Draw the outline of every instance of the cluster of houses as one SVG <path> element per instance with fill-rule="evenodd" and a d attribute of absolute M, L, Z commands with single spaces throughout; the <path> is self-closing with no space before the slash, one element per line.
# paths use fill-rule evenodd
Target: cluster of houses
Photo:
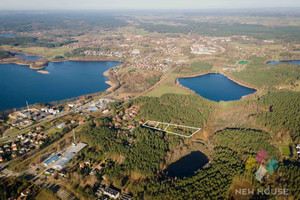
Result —
<path fill-rule="evenodd" d="M 166 72 L 167 71 L 171 68 L 170 67 L 165 61 L 164 63 L 164 59 L 160 59 L 154 56 L 154 54 L 155 53 L 149 53 L 145 56 L 143 56 L 138 53 L 139 54 L 133 54 L 132 60 L 130 61 L 131 65 L 134 69 L 145 70 L 150 70 Z M 154 60 L 153 56 L 154 57 L 156 58 Z"/>
<path fill-rule="evenodd" d="M 102 196 L 98 199 L 107 199 L 111 198 L 114 199 L 129 200 L 133 199 L 131 195 L 125 194 L 120 194 L 122 193 L 118 190 L 110 187 L 106 187 L 105 185 L 100 185 L 96 192 L 95 191 L 95 196 L 97 197 Z"/>
<path fill-rule="evenodd" d="M 34 132 L 29 132 L 27 136 L 25 135 L 20 135 L 16 137 L 18 138 L 10 143 L 4 145 L 1 147 L 0 145 L 0 162 L 2 162 L 4 161 L 4 157 L 9 158 L 10 156 L 14 158 L 15 157 L 19 155 L 23 155 L 28 152 L 35 149 L 40 145 L 44 144 L 46 139 L 48 138 L 46 134 Z"/>
<path fill-rule="evenodd" d="M 36 121 L 39 121 L 46 118 L 51 118 L 59 113 L 60 111 L 56 109 L 50 108 L 51 109 L 45 108 L 43 108 L 40 110 L 33 108 L 31 109 L 30 109 L 19 111 L 12 113 L 9 116 L 11 120 L 12 118 L 11 124 L 12 126 L 17 127 L 25 127 L 30 125 Z"/>
<path fill-rule="evenodd" d="M 42 108 L 41 111 L 45 113 L 48 113 L 54 115 L 58 115 L 56 114 L 60 113 L 60 110 L 51 108 L 44 107 L 46 108 Z"/>
<path fill-rule="evenodd" d="M 163 64 L 156 64 L 158 65 L 154 64 L 155 65 L 147 64 L 133 64 L 132 66 L 133 68 L 141 70 L 141 69 L 144 70 L 149 70 L 160 71 L 165 72 L 169 70 L 171 68 L 167 65 Z"/>
<path fill-rule="evenodd" d="M 88 50 L 83 52 L 84 55 L 93 56 L 100 56 L 115 57 L 119 58 L 124 57 L 125 54 L 126 56 L 127 52 L 125 51 L 94 51 Z"/>
<path fill-rule="evenodd" d="M 137 115 L 137 109 L 135 107 L 131 107 L 131 108 L 126 109 L 124 114 L 122 115 L 118 115 L 112 118 L 112 119 L 114 123 L 114 127 L 116 128 L 120 128 L 122 125 L 123 122 L 123 125 L 128 124 L 127 128 L 132 129 L 134 129 L 136 127 L 136 123 L 134 121 L 131 123 L 129 123 L 129 120 L 135 118 Z M 143 122 L 141 121 L 137 122 L 140 124 L 143 124 Z"/>
<path fill-rule="evenodd" d="M 66 111 L 67 109 L 67 111 L 71 109 L 72 108 L 77 108 L 82 105 L 85 101 L 82 99 L 80 99 L 72 103 L 68 103 L 65 108 Z"/>
<path fill-rule="evenodd" d="M 203 55 L 203 54 L 206 55 L 211 55 L 217 53 L 217 51 L 218 51 L 216 47 L 212 46 L 206 46 L 202 44 L 195 44 L 191 46 L 191 52 L 192 54 Z"/>
<path fill-rule="evenodd" d="M 106 99 L 102 98 L 98 99 L 96 99 L 87 104 L 82 110 L 77 110 L 77 112 L 84 114 L 90 113 L 100 110 L 98 109 L 102 109 L 104 114 L 108 113 L 109 111 L 108 109 L 104 110 L 104 109 L 107 105 L 109 103 L 115 102 L 115 100 Z"/>
<path fill-rule="evenodd" d="M 96 175 L 98 171 L 99 172 L 103 171 L 103 170 L 106 166 L 108 167 L 114 165 L 114 161 L 113 161 L 109 159 L 106 160 L 100 163 L 95 165 L 91 164 L 91 160 L 83 161 L 85 162 L 80 162 L 78 165 L 79 168 L 84 169 L 89 169 L 89 175 Z"/>

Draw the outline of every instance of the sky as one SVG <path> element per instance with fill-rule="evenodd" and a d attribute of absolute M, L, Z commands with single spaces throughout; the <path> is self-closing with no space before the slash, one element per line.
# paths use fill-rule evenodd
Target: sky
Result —
<path fill-rule="evenodd" d="M 5 10 L 56 10 L 58 9 L 63 10 L 67 9 L 74 10 L 98 10 L 129 9 L 217 9 L 224 8 L 228 9 L 233 8 L 261 8 L 284 7 L 300 7 L 300 0 L 0 0 L 0 9 Z"/>

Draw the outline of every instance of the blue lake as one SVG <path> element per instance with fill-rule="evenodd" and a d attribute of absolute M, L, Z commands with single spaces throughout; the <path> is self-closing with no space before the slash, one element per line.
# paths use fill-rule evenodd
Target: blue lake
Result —
<path fill-rule="evenodd" d="M 0 34 L 0 37 L 10 37 L 17 36 L 17 34 L 3 33 L 5 34 Z"/>
<path fill-rule="evenodd" d="M 273 61 L 266 63 L 268 64 L 272 66 L 273 66 L 279 63 L 288 63 L 293 64 L 300 65 L 300 60 L 292 60 L 290 61 Z"/>
<path fill-rule="evenodd" d="M 210 73 L 212 74 L 207 74 L 205 75 L 188 78 L 180 78 L 179 81 L 180 84 L 194 91 L 198 94 L 203 97 L 217 102 L 222 101 L 240 100 L 243 96 L 251 94 L 255 92 L 257 90 L 249 88 L 248 88 L 238 84 L 236 82 L 232 81 L 225 76 L 221 74 L 215 73 Z"/>
<path fill-rule="evenodd" d="M 27 60 L 30 60 L 35 61 L 40 59 L 41 58 L 43 57 L 33 56 L 28 56 L 24 54 L 15 54 L 16 57 L 21 57 Z"/>
<path fill-rule="evenodd" d="M 42 102 L 48 102 L 60 100 L 98 92 L 104 91 L 110 87 L 109 85 L 104 82 L 109 79 L 102 73 L 111 68 L 121 64 L 120 62 L 90 62 L 68 61 L 60 62 L 54 63 L 50 62 L 44 70 L 50 72 L 49 74 L 42 74 L 37 72 L 37 70 L 30 69 L 29 66 L 25 66 L 14 64 L 0 64 L 0 111 L 25 106 L 26 99 L 31 104 Z"/>

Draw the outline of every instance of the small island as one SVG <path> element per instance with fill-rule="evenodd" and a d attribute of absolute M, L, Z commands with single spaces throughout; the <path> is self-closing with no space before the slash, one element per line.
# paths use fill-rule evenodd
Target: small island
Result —
<path fill-rule="evenodd" d="M 36 72 L 43 74 L 49 74 L 50 72 L 43 70 L 39 70 Z"/>
<path fill-rule="evenodd" d="M 38 70 L 46 68 L 48 64 L 48 60 L 42 58 L 38 60 L 28 60 L 18 56 L 15 56 L 15 53 L 7 51 L 1 51 L 0 49 L 0 63 L 12 63 L 20 65 L 29 65 L 31 69 L 35 69 Z"/>

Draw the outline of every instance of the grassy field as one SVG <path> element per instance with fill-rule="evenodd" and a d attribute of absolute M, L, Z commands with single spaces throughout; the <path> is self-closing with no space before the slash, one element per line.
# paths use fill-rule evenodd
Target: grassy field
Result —
<path fill-rule="evenodd" d="M 181 88 L 177 86 L 169 86 L 163 85 L 151 91 L 144 96 L 148 96 L 157 97 L 163 96 L 162 95 L 167 93 L 182 94 L 192 94 L 192 92 L 187 90 L 183 88 Z"/>
<path fill-rule="evenodd" d="M 145 96 L 158 97 L 162 96 L 162 95 L 167 93 L 182 94 L 193 94 L 193 92 L 181 87 L 177 86 L 175 83 L 176 78 L 181 76 L 180 75 L 180 74 L 175 73 L 171 73 L 162 83 L 162 84 L 157 87 L 144 95 Z"/>
<path fill-rule="evenodd" d="M 59 198 L 55 196 L 53 192 L 49 189 L 42 189 L 34 199 L 37 200 L 59 200 Z"/>
<path fill-rule="evenodd" d="M 5 131 L 3 135 L 4 136 L 9 136 L 15 134 L 20 131 L 20 130 L 14 127 L 12 128 L 11 128 Z"/>
<path fill-rule="evenodd" d="M 69 51 L 67 47 L 64 46 L 56 48 L 37 47 L 30 47 L 26 48 L 16 47 L 12 47 L 8 45 L 2 45 L 1 48 L 8 51 L 21 51 L 25 53 L 29 53 L 49 58 L 49 60 L 53 60 L 55 56 L 63 56 L 64 54 L 64 53 Z"/>
<path fill-rule="evenodd" d="M 283 155 L 288 157 L 288 155 L 289 157 L 291 152 L 290 151 L 289 145 L 280 145 L 280 148 Z"/>

